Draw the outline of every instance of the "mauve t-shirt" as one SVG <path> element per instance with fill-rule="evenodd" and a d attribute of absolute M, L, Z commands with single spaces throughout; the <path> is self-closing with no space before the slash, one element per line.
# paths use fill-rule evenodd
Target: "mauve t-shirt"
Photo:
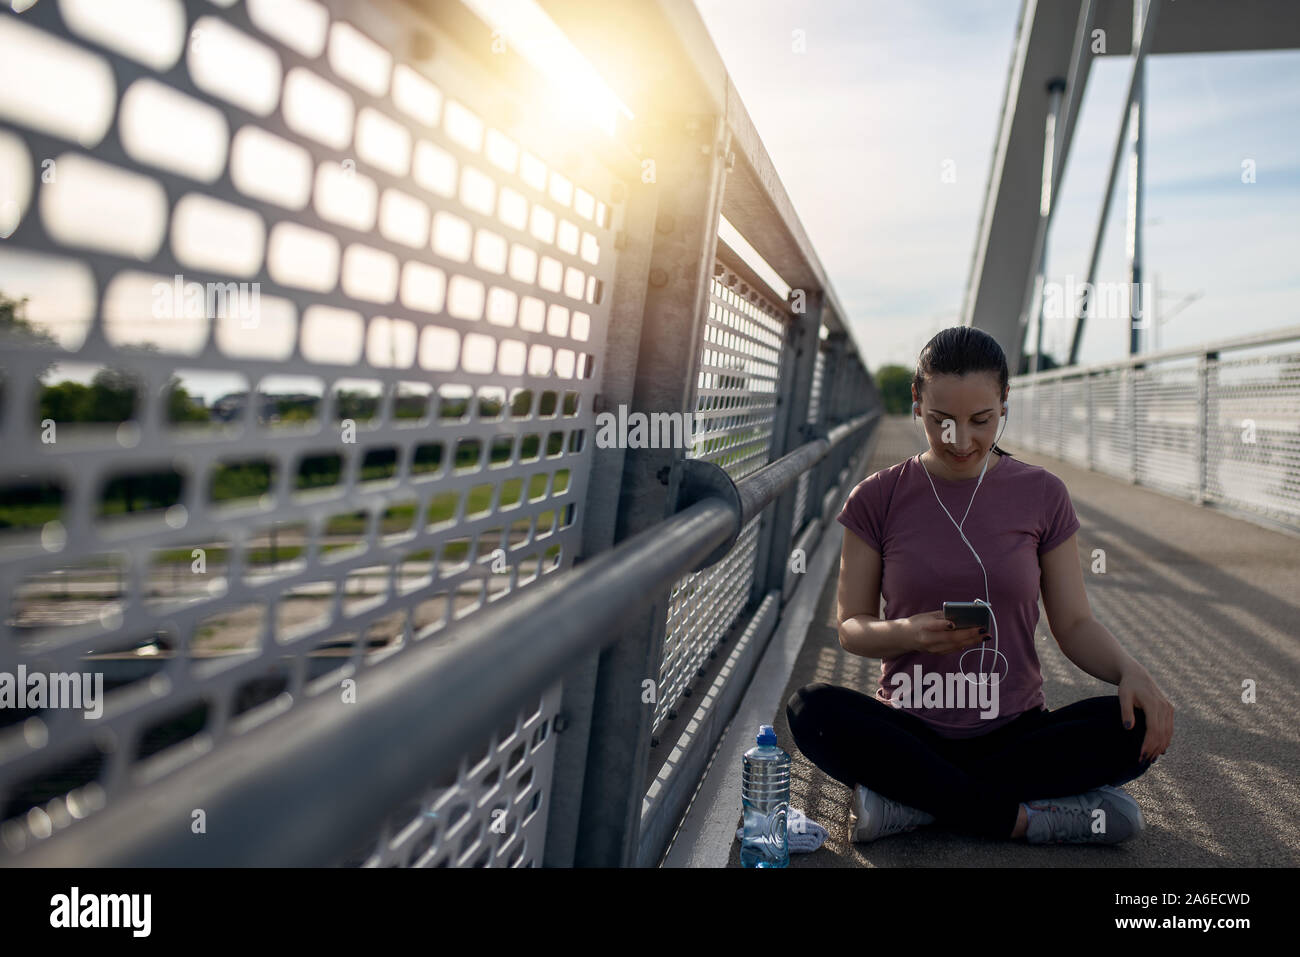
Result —
<path fill-rule="evenodd" d="M 946 738 L 963 738 L 987 733 L 1028 710 L 1045 708 L 1040 665 L 1034 644 L 1041 576 L 1039 557 L 1071 537 L 1080 526 L 1064 482 L 1047 470 L 995 452 L 977 492 L 978 477 L 954 481 L 931 474 L 933 490 L 919 454 L 867 477 L 853 489 L 837 520 L 882 555 L 882 619 L 897 619 L 942 609 L 944 601 L 969 601 L 986 598 L 984 572 L 937 500 L 936 493 L 958 524 L 965 520 L 962 529 L 982 561 L 988 578 L 988 600 L 997 618 L 998 648 L 1008 661 L 994 666 L 992 652 L 985 655 L 982 667 L 978 650 L 966 657 L 965 672 L 1007 672 L 998 684 L 997 717 L 982 717 L 972 692 L 965 707 L 916 707 L 909 710 Z M 877 699 L 889 705 L 898 685 L 891 679 L 899 670 L 914 678 L 918 663 L 923 673 L 934 672 L 960 674 L 961 650 L 943 656 L 916 652 L 882 660 Z"/>

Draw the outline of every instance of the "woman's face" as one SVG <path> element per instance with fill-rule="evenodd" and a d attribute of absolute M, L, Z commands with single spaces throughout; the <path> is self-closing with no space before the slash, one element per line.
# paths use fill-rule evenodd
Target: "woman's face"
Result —
<path fill-rule="evenodd" d="M 920 401 L 920 415 L 923 420 L 932 456 L 960 477 L 974 477 L 978 475 L 996 439 L 1001 416 L 1001 403 L 996 376 L 988 371 L 963 375 L 940 375 L 927 378 L 923 395 L 917 396 L 913 387 L 913 398 Z"/>

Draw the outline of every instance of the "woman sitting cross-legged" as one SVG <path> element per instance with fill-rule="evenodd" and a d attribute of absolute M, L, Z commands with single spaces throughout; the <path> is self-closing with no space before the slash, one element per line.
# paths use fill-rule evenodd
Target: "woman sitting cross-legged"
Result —
<path fill-rule="evenodd" d="M 839 641 L 848 653 L 882 660 L 880 684 L 874 696 L 820 682 L 800 688 L 787 702 L 788 723 L 799 750 L 825 773 L 854 789 L 850 840 L 867 841 L 936 821 L 971 834 L 1041 843 L 1118 843 L 1143 830 L 1142 811 L 1120 787 L 1143 773 L 1170 746 L 1174 710 L 1151 676 L 1090 613 L 1075 536 L 1080 526 L 1063 481 L 1043 468 L 1020 462 L 996 446 L 998 418 L 1007 414 L 1008 372 L 1004 353 L 993 338 L 966 326 L 940 332 L 922 351 L 913 385 L 913 413 L 923 417 L 929 450 L 870 476 L 854 488 L 838 518 L 845 528 L 838 588 Z M 1118 687 L 1115 693 L 1047 710 L 1034 640 L 1040 588 L 1051 631 L 1066 657 L 1085 672 Z M 954 627 L 941 610 L 945 602 L 975 602 L 970 612 L 988 619 L 988 627 Z"/>

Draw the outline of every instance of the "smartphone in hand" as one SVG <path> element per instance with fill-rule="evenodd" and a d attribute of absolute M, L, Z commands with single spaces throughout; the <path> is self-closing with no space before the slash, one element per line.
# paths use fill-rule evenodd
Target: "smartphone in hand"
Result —
<path fill-rule="evenodd" d="M 943 617 L 953 622 L 957 629 L 979 627 L 987 631 L 989 627 L 989 610 L 986 605 L 973 602 L 943 602 Z"/>

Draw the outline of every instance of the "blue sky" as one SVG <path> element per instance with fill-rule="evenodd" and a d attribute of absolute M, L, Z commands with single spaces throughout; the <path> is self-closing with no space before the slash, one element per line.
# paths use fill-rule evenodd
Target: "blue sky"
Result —
<path fill-rule="evenodd" d="M 920 348 L 936 331 L 959 321 L 1012 51 L 1021 0 L 694 0 L 845 308 L 871 370 L 890 362 L 913 365 Z M 1172 347 L 1300 323 L 1300 51 L 1165 55 L 1147 60 L 1146 279 L 1157 278 L 1166 311 L 1188 292 L 1202 295 L 1161 328 L 1161 346 Z M 1047 279 L 1059 283 L 1084 279 L 1131 64 L 1125 56 L 1094 62 L 1050 235 Z M 1127 281 L 1124 251 L 1125 188 L 1122 176 L 1115 192 L 1097 280 Z M 1096 321 L 1085 332 L 1080 359 L 1090 363 L 1128 354 L 1127 323 Z M 1045 352 L 1067 353 L 1072 326 L 1063 320 L 1044 324 Z M 939 176 L 945 159 L 956 163 L 956 183 L 943 184 Z M 1245 158 L 1256 161 L 1256 183 L 1240 182 Z M 804 30 L 806 53 L 792 52 L 792 32 Z"/>

